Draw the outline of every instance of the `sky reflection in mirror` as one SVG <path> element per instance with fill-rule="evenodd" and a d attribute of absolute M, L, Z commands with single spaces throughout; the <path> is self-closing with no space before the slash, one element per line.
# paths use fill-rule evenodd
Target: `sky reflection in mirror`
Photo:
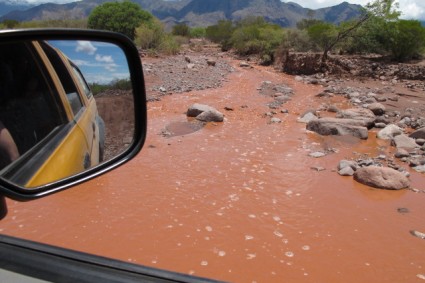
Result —
<path fill-rule="evenodd" d="M 114 81 L 125 79 L 126 80 L 130 78 L 128 66 L 126 58 L 121 48 L 111 43 L 91 41 L 73 40 L 54 40 L 48 42 L 53 46 L 59 49 L 73 62 L 78 66 L 89 84 L 95 83 L 100 84 L 108 84 Z"/>

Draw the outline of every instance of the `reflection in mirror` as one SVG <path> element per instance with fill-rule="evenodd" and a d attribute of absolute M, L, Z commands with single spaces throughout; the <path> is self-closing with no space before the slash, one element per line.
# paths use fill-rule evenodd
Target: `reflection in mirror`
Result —
<path fill-rule="evenodd" d="M 131 144 L 134 132 L 134 117 L 132 88 L 126 56 L 120 47 L 107 42 L 68 40 L 28 41 L 0 43 L 0 176 L 9 181 L 23 187 L 34 188 L 77 174 L 113 157 L 122 152 Z"/>

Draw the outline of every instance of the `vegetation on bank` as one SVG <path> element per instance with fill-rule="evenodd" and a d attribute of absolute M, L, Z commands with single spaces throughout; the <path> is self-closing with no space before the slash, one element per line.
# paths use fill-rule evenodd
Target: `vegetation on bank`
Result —
<path fill-rule="evenodd" d="M 0 24 L 0 29 L 46 27 L 89 28 L 109 30 L 123 33 L 133 40 L 137 46 L 152 53 L 175 54 L 179 52 L 181 44 L 188 43 L 191 38 L 206 38 L 214 42 L 219 43 L 224 51 L 232 49 L 239 55 L 258 55 L 263 64 L 271 64 L 282 54 L 292 51 L 297 52 L 322 52 L 322 61 L 325 62 L 329 53 L 357 54 L 374 53 L 390 56 L 393 60 L 402 61 L 418 58 L 425 52 L 425 29 L 419 21 L 399 19 L 400 14 L 395 0 L 375 0 L 366 6 L 362 14 L 359 18 L 336 25 L 314 19 L 314 13 L 309 13 L 308 18 L 299 22 L 296 28 L 283 28 L 267 21 L 260 17 L 247 17 L 237 22 L 225 21 L 220 21 L 215 25 L 207 27 L 197 27 L 191 28 L 184 23 L 176 24 L 170 32 L 166 31 L 164 24 L 147 11 L 142 10 L 140 6 L 132 2 L 127 1 L 119 2 L 107 2 L 96 7 L 86 20 L 58 20 L 21 22 L 6 20 Z"/>

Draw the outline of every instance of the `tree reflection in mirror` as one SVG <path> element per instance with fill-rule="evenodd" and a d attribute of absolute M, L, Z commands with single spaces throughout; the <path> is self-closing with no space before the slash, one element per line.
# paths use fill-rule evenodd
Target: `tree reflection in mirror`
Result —
<path fill-rule="evenodd" d="M 134 130 L 133 94 L 128 66 L 124 52 L 118 46 L 105 42 L 69 40 L 57 40 L 53 41 L 28 41 L 0 43 L 0 176 L 5 179 L 22 187 L 33 188 L 48 184 L 79 173 L 114 157 L 125 150 L 132 142 Z"/>

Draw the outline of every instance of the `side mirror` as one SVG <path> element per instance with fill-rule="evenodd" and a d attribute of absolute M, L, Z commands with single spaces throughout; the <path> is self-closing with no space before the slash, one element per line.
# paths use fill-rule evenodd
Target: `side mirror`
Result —
<path fill-rule="evenodd" d="M 100 175 L 121 165 L 136 155 L 143 146 L 146 133 L 146 96 L 142 68 L 139 54 L 132 42 L 125 36 L 115 33 L 84 30 L 28 30 L 0 32 L 0 195 L 21 201 L 38 198 L 64 189 Z"/>

